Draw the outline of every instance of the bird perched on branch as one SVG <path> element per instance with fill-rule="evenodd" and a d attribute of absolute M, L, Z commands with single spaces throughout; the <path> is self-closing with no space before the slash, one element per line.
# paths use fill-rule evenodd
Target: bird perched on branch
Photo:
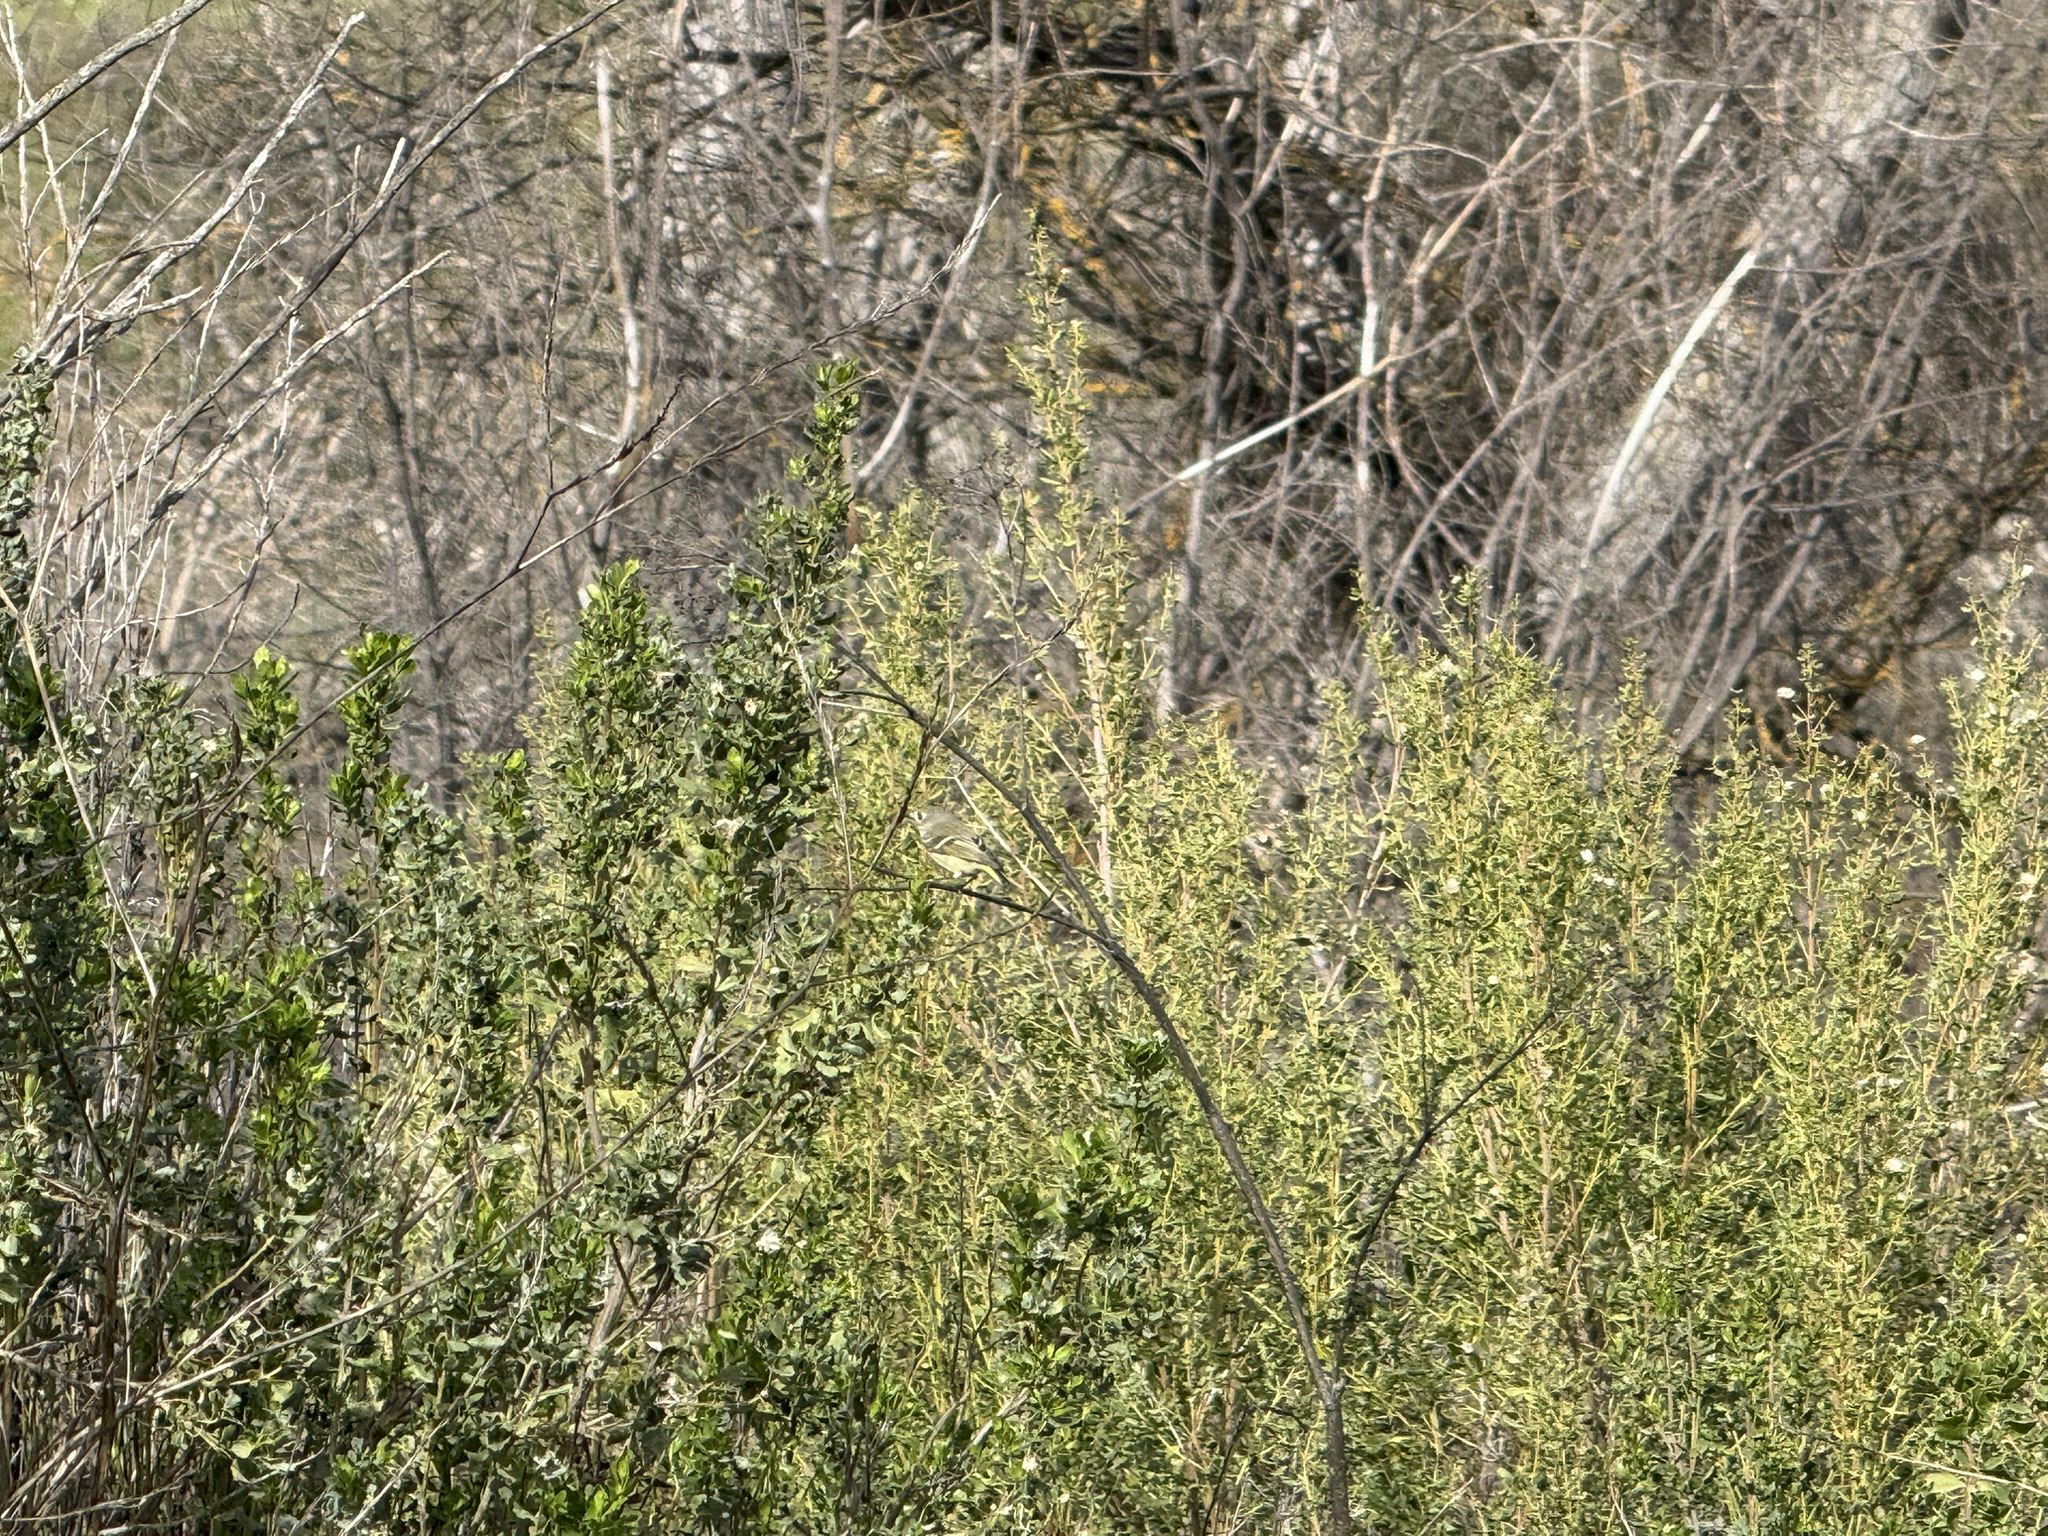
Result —
<path fill-rule="evenodd" d="M 1000 882 L 1002 869 L 978 842 L 971 827 L 955 813 L 941 806 L 930 806 L 917 811 L 913 818 L 921 847 L 928 858 L 943 872 L 963 879 L 984 872 Z"/>

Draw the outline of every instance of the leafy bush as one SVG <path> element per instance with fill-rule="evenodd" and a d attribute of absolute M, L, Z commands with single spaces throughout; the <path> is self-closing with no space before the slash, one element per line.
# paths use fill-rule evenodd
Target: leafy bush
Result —
<path fill-rule="evenodd" d="M 692 661 L 624 569 L 597 580 L 526 748 L 478 766 L 478 792 L 460 815 L 443 816 L 389 763 L 411 650 L 400 636 L 364 634 L 339 711 L 347 742 L 318 817 L 307 814 L 301 714 L 285 663 L 261 650 L 235 680 L 233 715 L 216 720 L 168 685 L 142 678 L 92 713 L 69 710 L 27 624 L 12 627 L 5 674 L 4 925 L 4 1236 L 0 1236 L 7 1519 L 162 1521 L 202 1528 L 620 1530 L 664 1443 L 665 1334 L 710 1305 L 715 1235 L 748 1157 L 780 1143 L 860 1037 L 812 1017 L 826 934 L 783 894 L 823 784 L 815 720 L 818 620 L 836 574 L 845 492 L 829 471 L 850 418 L 844 372 L 827 377 L 805 503 L 766 505 L 757 520 L 759 567 L 735 576 L 728 634 Z M 39 395 L 33 375 L 10 396 L 6 450 L 31 474 Z M 9 528 L 11 606 L 29 592 L 24 545 Z"/>
<path fill-rule="evenodd" d="M 1591 735 L 1468 591 L 1419 655 L 1379 643 L 1370 691 L 1324 690 L 1316 761 L 1298 784 L 1245 760 L 1220 721 L 1152 719 L 1142 597 L 1116 521 L 1092 497 L 1079 334 L 1041 262 L 1035 349 L 1016 362 L 1036 423 L 992 552 L 962 570 L 929 501 L 857 510 L 839 468 L 854 379 L 828 370 L 797 499 L 763 506 L 718 640 L 683 646 L 625 567 L 596 580 L 521 749 L 477 765 L 465 803 L 445 815 L 390 765 L 411 651 L 401 637 L 365 634 L 339 712 L 347 744 L 319 796 L 289 668 L 259 652 L 222 714 L 154 679 L 67 704 L 30 613 L 25 519 L 43 394 L 32 370 L 14 375 L 5 424 L 7 592 L 0 1048 L 0 1506 L 9 1522 L 336 1531 L 1749 1531 L 2036 1530 L 2047 1512 L 2039 934 L 2048 681 L 1997 605 L 1980 614 L 1980 665 L 1951 689 L 1951 751 L 1911 765 L 1835 749 L 1819 711 L 1785 744 L 1734 723 L 1712 778 L 1683 784 L 1638 691 Z M 937 800 L 963 816 L 1006 870 L 1000 882 L 937 875 L 918 854 L 911 811 Z"/>

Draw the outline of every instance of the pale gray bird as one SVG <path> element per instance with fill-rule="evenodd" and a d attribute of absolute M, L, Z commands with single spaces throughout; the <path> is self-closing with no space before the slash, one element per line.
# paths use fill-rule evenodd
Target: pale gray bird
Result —
<path fill-rule="evenodd" d="M 944 807 L 935 805 L 918 810 L 913 817 L 920 845 L 928 858 L 943 872 L 963 879 L 979 873 L 985 873 L 999 881 L 1003 878 L 1001 868 L 979 843 L 971 827 L 959 816 Z"/>

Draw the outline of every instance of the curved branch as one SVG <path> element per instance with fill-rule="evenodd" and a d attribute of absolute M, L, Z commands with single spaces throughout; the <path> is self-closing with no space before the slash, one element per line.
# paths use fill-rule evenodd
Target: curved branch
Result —
<path fill-rule="evenodd" d="M 1042 916 L 1089 942 L 1126 978 L 1165 1038 L 1181 1077 L 1195 1096 L 1208 1130 L 1226 1164 L 1240 1200 L 1258 1234 L 1281 1289 L 1284 1305 L 1323 1415 L 1326 1441 L 1326 1529 L 1333 1536 L 1348 1536 L 1350 1526 L 1348 1450 L 1342 1403 L 1345 1381 L 1323 1358 L 1317 1345 L 1314 1324 L 1284 1236 L 1259 1187 L 1238 1138 L 1155 983 L 1118 938 L 1028 795 L 1012 787 L 940 722 L 911 703 L 857 657 L 853 663 L 885 699 L 987 785 L 1022 818 L 1038 847 L 1058 863 L 1067 887 L 1084 915 L 1080 918 L 961 886 L 944 886 L 980 901 L 1033 916 Z"/>

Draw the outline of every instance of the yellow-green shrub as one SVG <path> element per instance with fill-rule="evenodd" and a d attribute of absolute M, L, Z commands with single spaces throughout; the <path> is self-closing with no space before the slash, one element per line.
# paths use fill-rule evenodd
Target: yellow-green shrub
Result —
<path fill-rule="evenodd" d="M 1775 758 L 1735 719 L 1715 770 L 1681 779 L 1636 689 L 1594 734 L 1469 591 L 1446 604 L 1437 645 L 1376 643 L 1371 687 L 1321 693 L 1314 760 L 1292 779 L 1245 757 L 1217 720 L 1153 719 L 1143 594 L 1117 518 L 1092 495 L 1078 332 L 1040 265 L 1036 349 L 1017 361 L 1035 421 L 993 551 L 963 571 L 931 501 L 858 509 L 838 464 L 855 415 L 849 374 L 829 370 L 797 501 L 765 504 L 722 638 L 693 653 L 625 569 L 598 580 L 521 749 L 483 764 L 465 810 L 444 816 L 389 764 L 409 646 L 372 634 L 355 650 L 323 851 L 305 835 L 299 708 L 282 662 L 259 654 L 222 721 L 160 681 L 68 706 L 23 617 L 42 376 L 18 371 L 4 411 L 0 761 L 0 1523 L 98 1518 L 196 1530 L 1199 1533 L 1283 1531 L 1758 1532 L 2036 1531 L 2048 1513 L 2040 979 L 2048 675 L 1988 610 L 1941 761 L 1837 754 L 1818 716 Z M 938 800 L 965 817 L 1007 870 L 1002 882 L 939 878 L 918 853 L 911 811 Z M 1351 1498 L 1329 1499 L 1340 1437 Z M 875 531 L 847 560 L 838 529 Z"/>

